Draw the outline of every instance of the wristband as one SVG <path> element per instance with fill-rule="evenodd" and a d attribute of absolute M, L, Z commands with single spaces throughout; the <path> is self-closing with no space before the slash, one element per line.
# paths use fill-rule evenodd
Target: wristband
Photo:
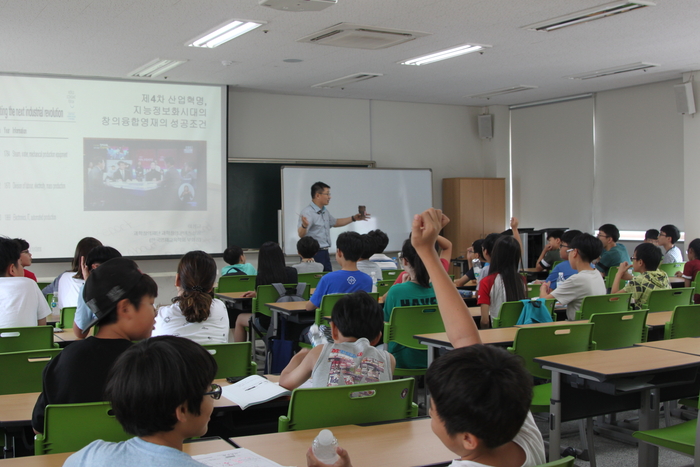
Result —
<path fill-rule="evenodd" d="M 353 214 L 351 217 L 351 222 L 355 222 L 356 220 Z"/>

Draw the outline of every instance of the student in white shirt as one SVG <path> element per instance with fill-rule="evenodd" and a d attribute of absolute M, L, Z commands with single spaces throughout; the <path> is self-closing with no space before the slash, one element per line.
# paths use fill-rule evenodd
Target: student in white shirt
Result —
<path fill-rule="evenodd" d="M 661 227 L 658 237 L 658 244 L 663 248 L 664 252 L 662 264 L 673 263 L 680 263 L 684 262 L 681 250 L 674 244 L 680 239 L 680 231 L 675 225 L 669 224 Z"/>

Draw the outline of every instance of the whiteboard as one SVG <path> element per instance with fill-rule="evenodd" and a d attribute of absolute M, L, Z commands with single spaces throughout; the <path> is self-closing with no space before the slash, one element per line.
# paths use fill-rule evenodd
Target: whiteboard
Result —
<path fill-rule="evenodd" d="M 281 167 L 282 193 L 282 229 L 281 236 L 285 255 L 297 255 L 296 244 L 300 240 L 297 232 L 299 212 L 311 202 L 310 187 L 319 180 L 331 187 L 331 200 L 327 208 L 336 219 L 348 217 L 358 212 L 358 205 L 364 205 L 371 218 L 366 221 L 353 222 L 345 226 L 331 229 L 332 245 L 329 252 L 334 253 L 337 236 L 345 231 L 355 231 L 362 234 L 379 228 L 389 236 L 387 251 L 398 251 L 410 233 L 413 215 L 422 212 L 433 205 L 432 194 L 432 171 L 428 169 L 392 169 L 313 167 Z"/>

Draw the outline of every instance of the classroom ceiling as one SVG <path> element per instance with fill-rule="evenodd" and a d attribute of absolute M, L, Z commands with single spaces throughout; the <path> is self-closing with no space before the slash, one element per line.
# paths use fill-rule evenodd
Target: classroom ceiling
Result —
<path fill-rule="evenodd" d="M 700 3 L 696 0 L 656 0 L 654 6 L 551 32 L 532 32 L 521 27 L 537 22 L 604 4 L 610 0 L 342 0 L 320 12 L 289 12 L 260 6 L 256 0 L 0 0 L 0 72 L 126 79 L 131 71 L 156 58 L 189 60 L 184 64 L 151 81 L 217 84 L 235 86 L 238 90 L 298 95 L 481 106 L 519 104 L 680 78 L 682 73 L 700 69 Z M 429 35 L 382 50 L 361 50 L 296 42 L 301 38 L 339 23 L 357 23 L 365 26 L 420 31 Z M 214 49 L 185 47 L 185 42 L 230 19 L 266 20 L 266 25 Z M 481 55 L 475 53 L 424 66 L 398 65 L 402 60 L 469 42 L 492 45 Z M 586 80 L 570 80 L 566 76 L 638 62 L 648 62 L 661 65 L 652 69 Z M 355 73 L 378 73 L 384 76 L 334 89 L 311 88 L 312 85 Z M 516 85 L 538 86 L 534 89 L 483 100 L 467 96 Z"/>

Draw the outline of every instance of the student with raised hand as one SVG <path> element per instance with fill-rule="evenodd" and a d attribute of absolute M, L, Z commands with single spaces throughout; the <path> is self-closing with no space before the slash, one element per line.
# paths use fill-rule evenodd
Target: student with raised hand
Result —
<path fill-rule="evenodd" d="M 556 229 L 548 232 L 547 237 L 547 244 L 543 249 L 537 260 L 536 267 L 537 272 L 545 270 L 549 271 L 552 269 L 555 262 L 560 260 L 560 256 L 559 251 L 564 231 Z"/>
<path fill-rule="evenodd" d="M 114 364 L 105 391 L 106 400 L 110 402 L 115 416 L 126 432 L 135 436 L 129 440 L 117 443 L 97 440 L 70 456 L 63 467 L 112 467 L 141 465 L 145 467 L 160 466 L 199 467 L 206 466 L 182 452 L 184 439 L 203 436 L 206 432 L 215 401 L 221 397 L 221 387 L 212 383 L 218 367 L 215 360 L 204 348 L 188 339 L 171 336 L 161 336 L 142 341 L 124 352 Z"/>
<path fill-rule="evenodd" d="M 658 238 L 658 245 L 664 249 L 664 253 L 662 261 L 662 264 L 675 263 L 683 263 L 683 256 L 681 251 L 675 244 L 680 238 L 680 231 L 675 225 L 669 224 L 661 227 Z"/>
<path fill-rule="evenodd" d="M 583 232 L 576 230 L 567 230 L 562 234 L 559 249 L 559 251 L 561 262 L 554 267 L 548 277 L 543 281 L 539 280 L 534 283 L 541 284 L 547 282 L 551 290 L 555 290 L 557 286 L 557 281 L 561 272 L 565 280 L 578 272 L 578 271 L 573 268 L 568 260 L 569 252 L 568 254 L 569 245 L 573 240 L 575 238 Z"/>
<path fill-rule="evenodd" d="M 476 275 L 474 269 L 473 262 L 476 258 L 478 262 L 479 268 L 483 268 L 485 264 L 485 260 L 482 256 L 482 247 L 483 239 L 476 239 L 467 250 L 467 254 L 466 258 L 469 262 L 470 267 L 466 273 L 460 278 L 454 280 L 455 286 L 460 287 L 464 286 L 471 281 L 477 281 L 480 279 Z"/>
<path fill-rule="evenodd" d="M 650 294 L 653 290 L 664 289 L 670 289 L 669 281 L 667 274 L 663 271 L 657 270 L 662 258 L 660 250 L 654 245 L 650 243 L 642 243 L 637 246 L 631 259 L 632 263 L 624 262 L 620 264 L 611 289 L 611 293 L 615 294 L 620 293 L 632 293 L 632 307 L 637 310 L 644 309 L 649 299 Z M 633 272 L 640 273 L 637 277 L 627 272 L 631 265 L 633 268 Z M 628 281 L 624 288 L 620 289 L 619 284 L 622 279 Z"/>
<path fill-rule="evenodd" d="M 184 255 L 179 262 L 175 282 L 178 293 L 172 300 L 172 305 L 159 308 L 154 329 L 152 336 L 171 335 L 188 338 L 200 344 L 215 343 L 228 343 L 229 319 L 225 304 L 221 300 L 213 298 L 213 288 L 216 278 L 217 266 L 212 256 L 202 251 L 191 251 Z"/>

